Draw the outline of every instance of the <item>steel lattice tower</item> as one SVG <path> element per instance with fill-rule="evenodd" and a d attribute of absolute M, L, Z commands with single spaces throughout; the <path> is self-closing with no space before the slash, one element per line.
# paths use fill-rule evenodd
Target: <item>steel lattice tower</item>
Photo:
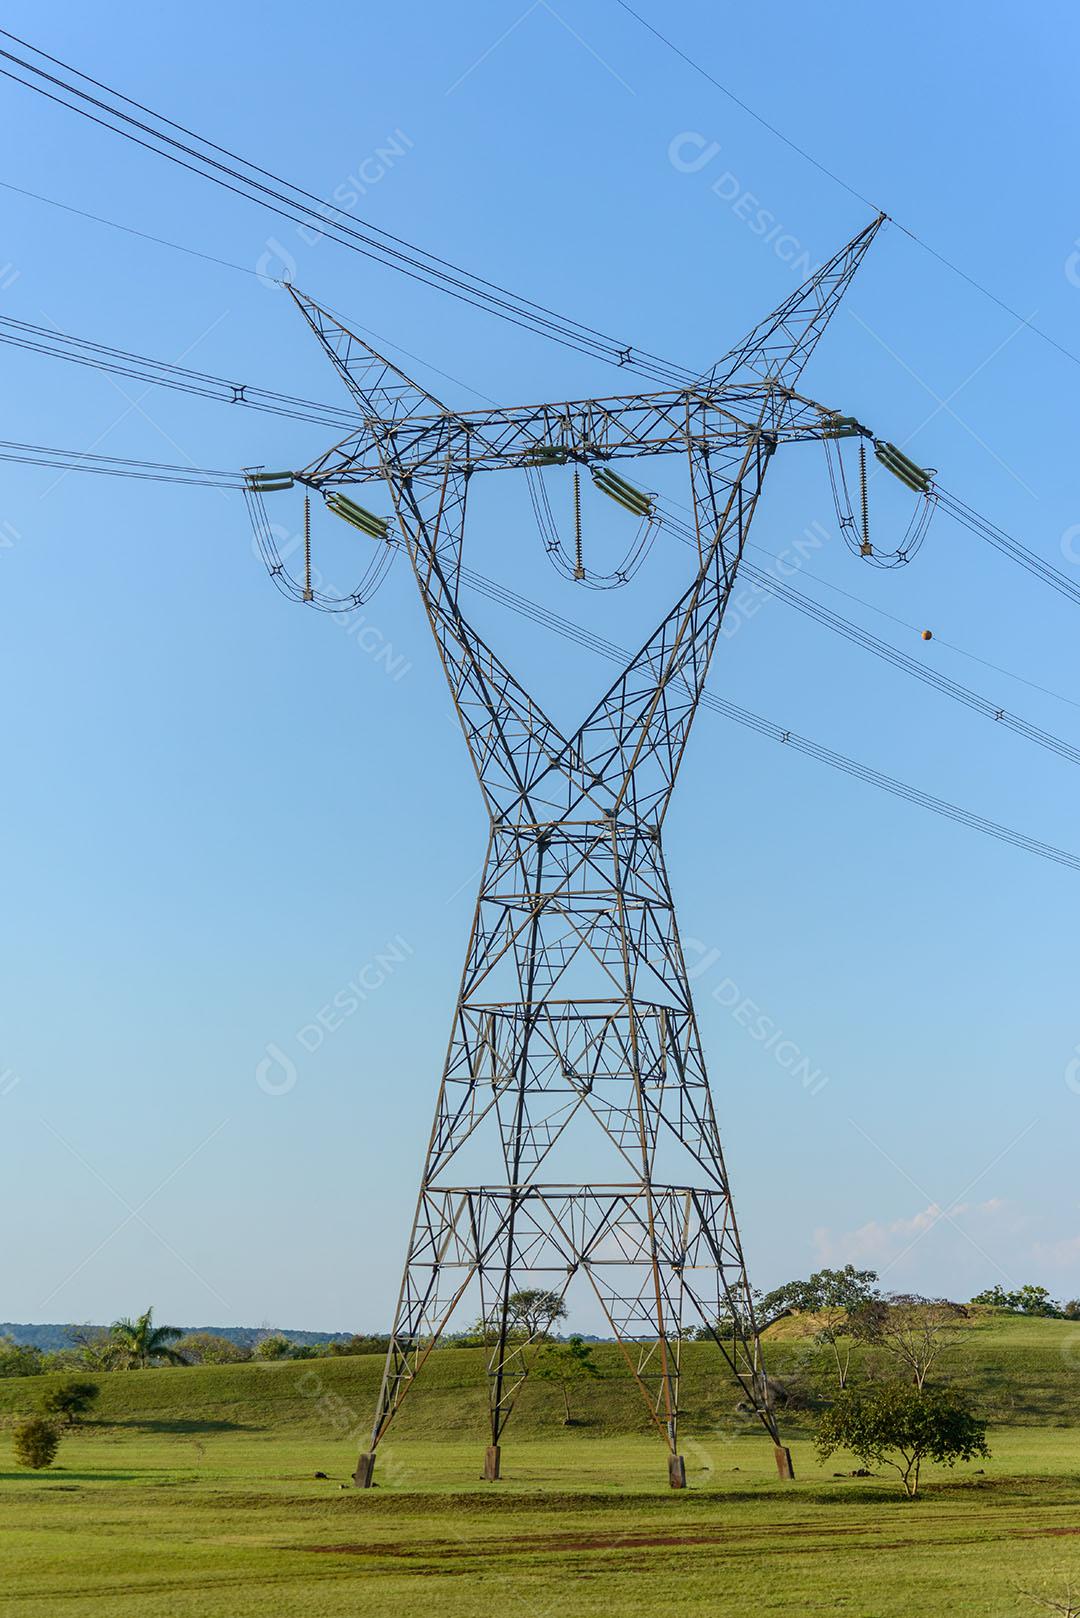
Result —
<path fill-rule="evenodd" d="M 773 1441 L 781 1476 L 791 1476 L 765 1377 L 747 1274 L 662 849 L 663 823 L 769 461 L 780 444 L 838 436 L 835 414 L 795 391 L 803 369 L 882 221 L 880 217 L 854 238 L 692 386 L 668 392 L 470 412 L 449 410 L 295 287 L 293 297 L 361 408 L 363 428 L 294 477 L 316 491 L 380 480 L 388 489 L 488 811 L 489 841 L 369 1451 L 360 1457 L 355 1482 L 370 1485 L 377 1446 L 468 1286 L 477 1282 L 489 1337 L 490 1433 L 484 1476 L 498 1478 L 502 1435 L 526 1372 L 528 1344 L 510 1329 L 509 1299 L 527 1283 L 563 1292 L 577 1274 L 591 1286 L 668 1449 L 671 1485 L 686 1481 L 678 1446 L 680 1351 L 689 1324 L 705 1327 Z M 686 458 L 698 539 L 695 577 L 573 735 L 563 735 L 463 615 L 458 602 L 468 490 L 473 474 L 541 463 L 553 449 L 575 464 L 675 453 Z M 587 1127 L 604 1137 L 609 1179 L 552 1178 L 550 1165 Z"/>

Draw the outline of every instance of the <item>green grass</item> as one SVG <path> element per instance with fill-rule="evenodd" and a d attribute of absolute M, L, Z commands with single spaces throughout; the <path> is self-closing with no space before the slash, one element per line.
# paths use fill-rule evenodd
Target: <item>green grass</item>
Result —
<path fill-rule="evenodd" d="M 1001 1413 L 991 1432 L 992 1460 L 928 1472 L 925 1496 L 909 1504 L 889 1477 L 852 1478 L 853 1459 L 817 1460 L 808 1431 L 788 1422 L 799 1481 L 777 1481 L 768 1440 L 732 1417 L 732 1397 L 704 1344 L 688 1352 L 685 1495 L 668 1491 L 663 1447 L 638 1409 L 633 1384 L 613 1374 L 581 1391 L 578 1427 L 563 1429 L 557 1388 L 534 1383 L 506 1435 L 501 1483 L 481 1484 L 485 1397 L 477 1351 L 440 1351 L 380 1451 L 376 1490 L 345 1489 L 381 1370 L 377 1357 L 101 1375 L 100 1419 L 64 1439 L 56 1466 L 44 1473 L 18 1472 L 0 1435 L 0 1616 L 140 1618 L 152 1607 L 176 1618 L 243 1618 L 294 1613 L 313 1618 L 431 1611 L 445 1618 L 504 1612 L 524 1618 L 655 1618 L 660 1611 L 698 1618 L 724 1613 L 844 1613 L 860 1618 L 959 1618 L 1034 1613 L 1021 1589 L 1060 1591 L 1080 1567 L 1080 1326 L 989 1317 L 972 1329 L 950 1364 L 952 1376 Z M 32 1404 L 49 1378 L 0 1381 L 0 1411 L 8 1422 Z M 771 1365 L 781 1376 L 801 1350 L 783 1331 L 773 1334 Z M 604 1346 L 596 1356 L 614 1372 L 614 1351 Z"/>

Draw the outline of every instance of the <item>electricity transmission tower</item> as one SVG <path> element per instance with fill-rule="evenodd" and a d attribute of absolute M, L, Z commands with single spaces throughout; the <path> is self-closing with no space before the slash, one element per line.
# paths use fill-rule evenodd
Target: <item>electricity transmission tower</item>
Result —
<path fill-rule="evenodd" d="M 878 217 L 690 387 L 623 397 L 460 412 L 447 408 L 296 288 L 291 293 L 360 408 L 363 427 L 298 474 L 265 477 L 262 488 L 299 481 L 373 535 L 387 526 L 338 492 L 343 485 L 386 484 L 490 818 L 488 846 L 369 1451 L 360 1456 L 355 1482 L 370 1486 L 377 1446 L 464 1294 L 478 1291 L 489 1347 L 490 1433 L 483 1475 L 498 1478 L 502 1435 L 527 1370 L 529 1345 L 514 1327 L 512 1295 L 528 1285 L 563 1293 L 576 1275 L 591 1287 L 668 1450 L 671 1486 L 686 1483 L 679 1441 L 681 1343 L 692 1325 L 710 1335 L 774 1444 L 781 1476 L 791 1476 L 790 1454 L 780 1442 L 662 848 L 664 820 L 769 461 L 781 444 L 841 437 L 864 431 L 796 391 L 802 371 L 879 227 Z M 685 457 L 698 546 L 693 580 L 575 732 L 564 736 L 462 614 L 458 599 L 468 491 L 474 473 L 558 464 L 597 469 L 614 460 L 663 455 Z"/>

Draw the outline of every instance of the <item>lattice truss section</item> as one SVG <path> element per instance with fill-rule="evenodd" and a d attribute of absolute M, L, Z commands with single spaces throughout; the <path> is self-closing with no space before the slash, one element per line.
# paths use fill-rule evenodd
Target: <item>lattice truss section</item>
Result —
<path fill-rule="evenodd" d="M 692 1329 L 704 1329 L 717 1344 L 747 1402 L 756 1409 L 773 1437 L 777 1436 L 752 1317 L 752 1305 L 730 1199 L 720 1191 L 673 1185 L 571 1187 L 542 1183 L 517 1192 L 508 1187 L 430 1189 L 423 1193 L 410 1251 L 398 1321 L 375 1425 L 381 1435 L 471 1282 L 476 1280 L 489 1338 L 488 1367 L 496 1443 L 510 1417 L 514 1395 L 527 1373 L 532 1343 L 500 1332 L 508 1267 L 514 1284 L 538 1286 L 563 1295 L 576 1276 L 591 1290 L 662 1435 L 673 1449 L 678 1439 L 680 1348 Z"/>
<path fill-rule="evenodd" d="M 776 1442 L 747 1277 L 661 845 L 663 824 L 770 459 L 781 444 L 833 435 L 830 412 L 795 391 L 804 366 L 879 226 L 879 219 L 853 239 L 693 387 L 670 394 L 453 413 L 295 288 L 292 295 L 355 397 L 364 426 L 299 474 L 315 490 L 378 479 L 385 483 L 488 811 L 490 836 L 373 1434 L 374 1448 L 464 1296 L 478 1295 L 489 1341 L 491 1444 L 497 1447 L 533 1347 L 511 1328 L 510 1295 L 521 1286 L 590 1287 L 673 1455 L 678 1441 L 680 1347 L 691 1324 L 711 1333 L 746 1397 Z M 697 563 L 689 585 L 575 731 L 565 736 L 461 612 L 458 594 L 470 479 L 481 471 L 535 464 L 538 448 L 557 441 L 568 461 L 679 453 L 688 467 L 697 538 Z"/>

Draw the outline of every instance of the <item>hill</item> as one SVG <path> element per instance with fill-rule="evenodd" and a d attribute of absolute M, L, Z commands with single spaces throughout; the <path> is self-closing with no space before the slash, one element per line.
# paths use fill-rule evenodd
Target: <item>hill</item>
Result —
<path fill-rule="evenodd" d="M 101 1391 L 96 1417 L 101 1423 L 163 1431 L 246 1430 L 301 1433 L 334 1427 L 341 1435 L 364 1431 L 370 1419 L 382 1372 L 381 1354 L 309 1360 L 94 1374 Z M 965 1328 L 960 1344 L 942 1361 L 940 1376 L 966 1391 L 989 1421 L 1014 1425 L 1071 1426 L 1080 1422 L 1080 1322 L 1033 1319 L 986 1311 Z M 402 1409 L 396 1430 L 428 1438 L 465 1437 L 483 1432 L 486 1402 L 483 1350 L 446 1348 L 434 1354 Z M 645 1433 L 651 1424 L 638 1390 L 615 1344 L 601 1343 L 592 1350 L 603 1379 L 583 1384 L 571 1394 L 576 1421 L 593 1436 Z M 736 1391 L 711 1344 L 685 1345 L 682 1402 L 686 1431 L 693 1433 L 731 1425 L 736 1416 Z M 770 1375 L 794 1389 L 807 1383 L 805 1343 L 787 1320 L 770 1329 L 764 1338 Z M 519 1433 L 550 1433 L 562 1425 L 561 1393 L 554 1383 L 532 1380 L 523 1388 L 513 1422 Z M 0 1380 L 0 1416 L 33 1409 L 43 1389 L 64 1377 L 58 1375 Z M 796 1409 L 785 1414 L 784 1426 L 797 1431 L 807 1420 Z"/>

